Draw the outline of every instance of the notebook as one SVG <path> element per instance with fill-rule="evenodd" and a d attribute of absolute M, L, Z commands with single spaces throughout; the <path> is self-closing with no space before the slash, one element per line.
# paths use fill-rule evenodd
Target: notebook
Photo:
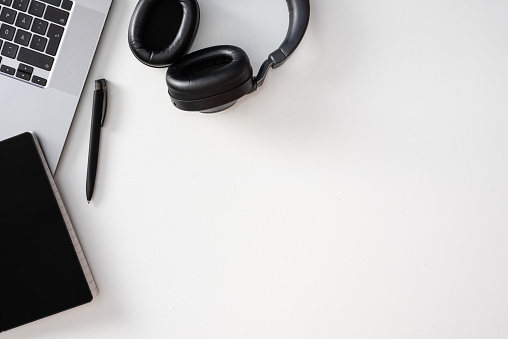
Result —
<path fill-rule="evenodd" d="M 0 140 L 31 130 L 36 133 L 43 148 L 51 171 L 55 172 L 79 99 L 111 5 L 112 0 L 0 0 Z"/>
<path fill-rule="evenodd" d="M 0 142 L 0 332 L 91 302 L 98 293 L 98 290 L 77 237 L 35 135 L 27 132 Z"/>

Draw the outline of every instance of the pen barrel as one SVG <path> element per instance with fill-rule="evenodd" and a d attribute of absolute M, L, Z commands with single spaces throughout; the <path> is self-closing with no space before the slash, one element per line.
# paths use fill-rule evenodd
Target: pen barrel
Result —
<path fill-rule="evenodd" d="M 95 182 L 97 170 L 99 150 L 101 127 L 101 122 L 103 105 L 104 95 L 101 90 L 96 90 L 94 93 L 94 99 L 91 124 L 89 149 L 87 174 L 86 189 L 87 200 L 90 201 L 93 193 Z"/>

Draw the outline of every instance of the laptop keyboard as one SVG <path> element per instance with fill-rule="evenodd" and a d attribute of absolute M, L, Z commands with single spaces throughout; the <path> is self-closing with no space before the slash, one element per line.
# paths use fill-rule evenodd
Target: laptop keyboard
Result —
<path fill-rule="evenodd" d="M 51 71 L 65 30 L 73 4 L 72 0 L 0 0 L 0 73 L 39 86 L 46 86 Z"/>

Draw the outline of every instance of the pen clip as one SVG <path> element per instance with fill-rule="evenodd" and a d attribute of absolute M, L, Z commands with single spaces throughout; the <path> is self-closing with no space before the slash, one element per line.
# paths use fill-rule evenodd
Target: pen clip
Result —
<path fill-rule="evenodd" d="M 101 121 L 101 127 L 103 126 L 106 114 L 107 108 L 107 93 L 106 80 L 104 79 L 100 79 L 95 81 L 95 89 L 97 90 L 101 90 L 103 93 L 103 103 Z"/>

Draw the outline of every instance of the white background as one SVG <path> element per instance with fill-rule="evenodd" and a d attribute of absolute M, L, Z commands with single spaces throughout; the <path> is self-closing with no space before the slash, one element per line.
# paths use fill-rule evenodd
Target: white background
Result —
<path fill-rule="evenodd" d="M 284 66 L 270 72 L 263 87 L 223 113 L 208 115 L 175 110 L 166 91 L 165 69 L 151 69 L 136 61 L 127 45 L 127 28 L 136 0 L 115 0 L 55 177 L 101 292 L 91 304 L 6 332 L 2 338 L 508 338 L 508 1 L 496 0 L 350 0 L 312 0 L 310 25 L 301 46 Z M 288 20 L 286 1 L 264 0 L 201 0 L 201 24 L 193 49 L 228 43 L 244 48 L 256 70 L 285 37 Z M 86 205 L 85 182 L 94 79 L 108 79 L 109 108 L 102 134 L 98 177 L 92 203 Z"/>

